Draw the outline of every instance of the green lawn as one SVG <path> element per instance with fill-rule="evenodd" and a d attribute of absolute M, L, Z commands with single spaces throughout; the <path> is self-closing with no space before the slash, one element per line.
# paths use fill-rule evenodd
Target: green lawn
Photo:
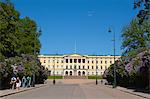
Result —
<path fill-rule="evenodd" d="M 63 79 L 63 76 L 55 76 L 55 79 Z M 54 79 L 54 76 L 48 76 L 48 79 Z"/>
<path fill-rule="evenodd" d="M 55 76 L 55 79 L 63 79 L 63 76 Z M 88 76 L 88 79 L 96 79 L 96 76 Z M 54 76 L 48 76 L 48 79 L 54 79 Z M 97 79 L 103 79 L 102 76 L 98 76 Z"/>
<path fill-rule="evenodd" d="M 96 79 L 96 76 L 88 76 L 88 79 Z M 101 76 L 97 76 L 97 79 L 103 79 L 103 77 Z"/>

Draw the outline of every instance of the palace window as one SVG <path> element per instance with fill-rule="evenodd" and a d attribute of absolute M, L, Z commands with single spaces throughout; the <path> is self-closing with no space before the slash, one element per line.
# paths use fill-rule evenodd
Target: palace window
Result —
<path fill-rule="evenodd" d="M 85 69 L 85 66 L 83 66 L 83 69 Z"/>
<path fill-rule="evenodd" d="M 74 63 L 77 63 L 77 59 L 74 59 Z"/>
<path fill-rule="evenodd" d="M 105 69 L 107 69 L 107 66 L 105 66 Z"/>
<path fill-rule="evenodd" d="M 93 65 L 92 68 L 93 69 L 94 69 Z"/>
<path fill-rule="evenodd" d="M 81 63 L 81 59 L 78 59 L 78 63 Z"/>
<path fill-rule="evenodd" d="M 92 62 L 93 64 L 93 61 Z"/>
<path fill-rule="evenodd" d="M 79 68 L 80 70 L 80 65 Z"/>
<path fill-rule="evenodd" d="M 102 60 L 101 63 L 102 65 Z"/>
<path fill-rule="evenodd" d="M 72 65 L 70 65 L 70 69 L 72 69 Z"/>
<path fill-rule="evenodd" d="M 112 64 L 112 61 L 110 61 L 110 64 Z"/>
<path fill-rule="evenodd" d="M 82 63 L 85 63 L 85 59 L 82 59 Z"/>
<path fill-rule="evenodd" d="M 68 66 L 66 66 L 66 69 L 68 69 Z"/>
<path fill-rule="evenodd" d="M 96 69 L 98 69 L 98 66 L 96 66 Z"/>
<path fill-rule="evenodd" d="M 89 65 L 88 68 L 89 70 Z"/>
<path fill-rule="evenodd" d="M 98 61 L 95 62 L 98 63 Z"/>
<path fill-rule="evenodd" d="M 63 60 L 60 62 L 63 63 Z"/>
<path fill-rule="evenodd" d="M 105 61 L 105 64 L 107 64 L 107 61 Z"/>
<path fill-rule="evenodd" d="M 66 63 L 68 63 L 68 59 L 66 59 Z"/>
<path fill-rule="evenodd" d="M 88 62 L 89 64 L 89 61 Z"/>
<path fill-rule="evenodd" d="M 101 69 L 104 69 L 102 67 L 101 65 Z"/>
<path fill-rule="evenodd" d="M 70 63 L 72 63 L 72 59 L 70 59 Z"/>

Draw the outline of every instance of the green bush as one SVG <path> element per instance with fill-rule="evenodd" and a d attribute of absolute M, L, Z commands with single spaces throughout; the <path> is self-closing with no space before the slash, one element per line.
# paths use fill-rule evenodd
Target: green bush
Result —
<path fill-rule="evenodd" d="M 96 76 L 88 76 L 88 79 L 96 79 Z M 103 77 L 101 76 L 97 76 L 97 79 L 103 79 Z"/>
<path fill-rule="evenodd" d="M 63 76 L 55 76 L 55 79 L 63 79 Z M 54 76 L 48 76 L 48 79 L 54 79 Z"/>

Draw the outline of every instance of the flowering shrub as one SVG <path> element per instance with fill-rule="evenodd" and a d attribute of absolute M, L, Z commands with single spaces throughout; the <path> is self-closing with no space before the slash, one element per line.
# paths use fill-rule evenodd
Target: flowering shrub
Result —
<path fill-rule="evenodd" d="M 117 85 L 129 87 L 144 88 L 148 88 L 148 85 L 150 81 L 149 81 L 148 77 L 150 74 L 150 50 L 145 50 L 147 51 L 144 51 L 131 58 L 132 57 L 122 57 L 121 60 L 115 62 L 116 67 Z M 103 77 L 107 79 L 107 81 L 111 84 L 113 84 L 114 80 L 114 64 L 110 66 L 104 73 Z"/>
<path fill-rule="evenodd" d="M 47 72 L 48 70 L 42 66 L 41 66 L 40 62 L 35 56 L 31 55 L 21 55 L 20 57 L 16 56 L 16 57 L 9 58 L 2 62 L 0 62 L 0 80 L 3 82 L 0 82 L 0 85 L 4 87 L 10 87 L 9 85 L 11 77 L 14 76 L 19 76 L 21 78 L 24 76 L 31 76 L 32 78 L 33 73 L 35 74 L 36 78 L 35 77 L 36 83 L 43 83 L 43 81 L 47 79 L 47 74 L 48 74 Z"/>

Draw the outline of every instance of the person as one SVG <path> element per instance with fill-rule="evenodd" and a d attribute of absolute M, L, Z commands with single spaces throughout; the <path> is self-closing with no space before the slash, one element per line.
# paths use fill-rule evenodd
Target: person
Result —
<path fill-rule="evenodd" d="M 31 87 L 31 77 L 29 77 L 29 87 Z"/>
<path fill-rule="evenodd" d="M 101 84 L 103 84 L 103 80 L 101 78 Z"/>
<path fill-rule="evenodd" d="M 26 87 L 26 83 L 27 81 L 25 76 L 23 76 L 22 81 L 22 87 L 25 88 Z"/>
<path fill-rule="evenodd" d="M 21 81 L 19 77 L 17 77 L 16 82 L 16 86 L 17 90 L 19 90 L 21 85 Z"/>
<path fill-rule="evenodd" d="M 10 85 L 11 83 L 12 87 L 10 88 L 15 89 L 16 85 L 16 77 L 14 75 L 11 79 Z"/>
<path fill-rule="evenodd" d="M 27 87 L 31 87 L 31 77 L 29 75 L 27 78 Z"/>

